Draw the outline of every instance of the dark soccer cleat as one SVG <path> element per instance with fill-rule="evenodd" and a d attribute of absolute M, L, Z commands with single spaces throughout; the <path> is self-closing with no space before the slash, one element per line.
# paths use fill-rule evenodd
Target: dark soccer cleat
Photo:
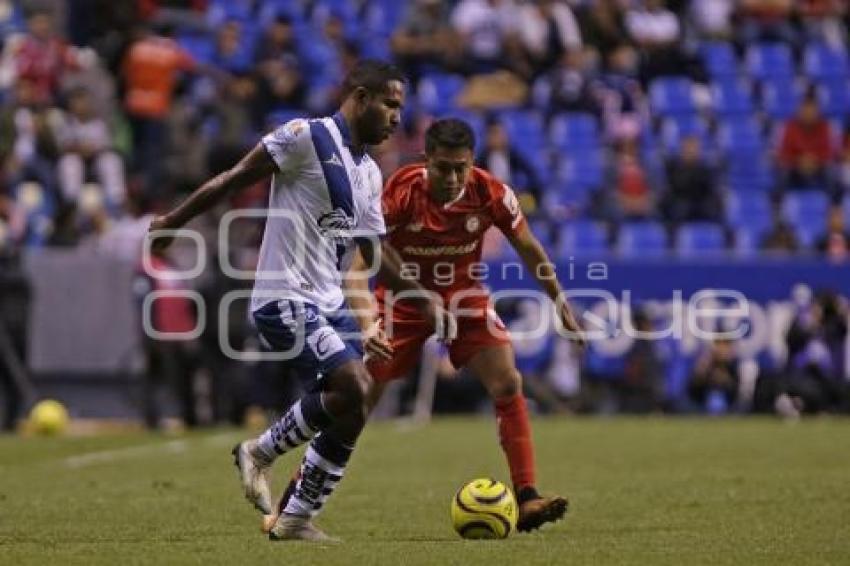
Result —
<path fill-rule="evenodd" d="M 517 523 L 517 530 L 521 532 L 528 532 L 540 528 L 544 523 L 554 522 L 563 518 L 568 509 L 568 501 L 562 497 L 557 496 L 553 497 L 539 497 L 525 501 L 519 507 L 519 515 Z"/>

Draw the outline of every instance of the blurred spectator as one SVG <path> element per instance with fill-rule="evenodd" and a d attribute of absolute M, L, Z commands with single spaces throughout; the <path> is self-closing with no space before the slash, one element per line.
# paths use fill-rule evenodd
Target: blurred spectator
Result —
<path fill-rule="evenodd" d="M 778 153 L 778 162 L 784 176 L 784 187 L 791 189 L 811 189 L 832 190 L 828 169 L 834 154 L 832 129 L 829 123 L 821 114 L 818 102 L 814 94 L 810 93 L 802 102 L 795 116 L 784 125 Z"/>
<path fill-rule="evenodd" d="M 823 253 L 829 260 L 836 262 L 842 262 L 850 258 L 850 232 L 847 231 L 844 220 L 844 213 L 840 206 L 835 206 L 830 209 L 827 225 L 827 232 L 817 243 L 817 247 L 818 251 Z"/>
<path fill-rule="evenodd" d="M 721 206 L 717 183 L 717 172 L 702 156 L 700 139 L 695 136 L 689 136 L 682 140 L 679 155 L 668 159 L 665 166 L 666 172 L 667 190 L 661 201 L 661 210 L 665 220 L 676 224 L 687 221 L 721 221 Z"/>
<path fill-rule="evenodd" d="M 733 341 L 717 339 L 697 359 L 688 387 L 688 393 L 691 400 L 700 408 L 712 413 L 723 413 L 733 408 L 737 399 L 739 386 L 738 363 Z"/>
<path fill-rule="evenodd" d="M 647 119 L 644 115 L 646 113 L 644 93 L 638 80 L 638 53 L 629 45 L 625 43 L 609 51 L 604 71 L 598 83 L 603 111 L 602 115 L 606 133 L 610 140 L 617 140 L 626 137 L 637 137 Z"/>
<path fill-rule="evenodd" d="M 620 384 L 620 409 L 627 413 L 647 413 L 656 411 L 661 409 L 663 402 L 664 369 L 661 357 L 657 349 L 659 344 L 657 340 L 636 337 L 624 357 L 623 378 Z M 633 327 L 637 332 L 648 333 L 654 331 L 652 321 L 646 313 L 641 310 L 634 313 Z"/>
<path fill-rule="evenodd" d="M 732 38 L 732 20 L 735 10 L 735 0 L 702 0 L 690 2 L 689 18 L 692 23 L 699 38 L 705 40 L 714 40 L 725 41 Z"/>
<path fill-rule="evenodd" d="M 228 20 L 216 31 L 215 48 L 212 59 L 212 64 L 231 73 L 242 73 L 248 70 L 252 63 L 254 55 L 246 44 L 248 40 L 243 33 L 242 26 L 238 21 Z"/>
<path fill-rule="evenodd" d="M 20 36 L 13 36 L 5 45 L 3 59 L 11 62 L 14 80 L 30 82 L 33 89 L 32 95 L 34 102 L 41 104 L 50 104 L 54 102 L 59 93 L 60 83 L 66 71 L 93 64 L 93 54 L 70 46 L 55 33 L 53 16 L 51 12 L 46 10 L 35 10 L 27 19 L 27 33 Z"/>
<path fill-rule="evenodd" d="M 409 77 L 413 88 L 417 85 L 420 77 L 430 69 L 453 68 L 458 64 L 459 54 L 459 43 L 449 22 L 449 13 L 446 3 L 436 0 L 415 0 L 409 6 L 403 22 L 396 28 L 391 39 L 391 49 L 398 63 Z"/>
<path fill-rule="evenodd" d="M 75 202 L 79 199 L 83 184 L 88 176 L 88 171 L 92 170 L 111 206 L 118 206 L 122 204 L 125 194 L 124 166 L 120 156 L 113 150 L 112 137 L 107 123 L 96 114 L 91 95 L 88 91 L 81 89 L 68 94 L 68 116 L 60 131 L 59 138 L 62 155 L 58 162 L 59 184 L 64 198 L 70 202 Z"/>
<path fill-rule="evenodd" d="M 61 123 L 61 113 L 58 109 L 48 106 L 44 100 L 38 98 L 35 84 L 27 79 L 19 79 L 16 84 L 13 95 L 5 103 L 0 111 L 0 156 L 3 160 L 4 172 L 8 185 L 13 185 L 26 180 L 36 181 L 55 195 L 58 190 L 53 162 L 58 156 L 57 133 Z"/>
<path fill-rule="evenodd" d="M 642 7 L 630 9 L 626 14 L 625 23 L 629 36 L 638 48 L 641 57 L 640 68 L 640 77 L 643 84 L 647 85 L 656 77 L 668 75 L 689 75 L 692 79 L 703 81 L 704 77 L 698 62 L 685 54 L 681 44 L 681 25 L 675 14 L 666 7 L 664 0 L 644 0 Z"/>
<path fill-rule="evenodd" d="M 765 251 L 774 254 L 789 253 L 798 251 L 800 247 L 797 237 L 792 227 L 783 219 L 774 220 L 773 227 L 764 237 L 761 244 L 761 248 Z"/>
<path fill-rule="evenodd" d="M 124 106 L 132 128 L 134 156 L 133 170 L 149 183 L 149 189 L 161 190 L 163 160 L 168 151 L 167 144 L 166 120 L 170 111 L 179 71 L 193 71 L 197 67 L 194 59 L 166 34 L 162 36 L 154 35 L 148 28 L 140 27 L 135 40 L 125 56 L 122 73 L 125 84 Z"/>
<path fill-rule="evenodd" d="M 196 340 L 155 339 L 145 332 L 145 349 L 147 361 L 147 369 L 143 387 L 145 424 L 152 430 L 162 427 L 165 387 L 169 386 L 174 388 L 184 423 L 189 427 L 198 424 L 195 399 L 194 382 L 199 346 Z M 185 296 L 167 295 L 156 299 L 151 306 L 151 324 L 153 330 L 163 333 L 191 333 L 197 324 L 193 300 Z M 155 272 L 154 276 L 140 272 L 134 285 L 134 290 L 140 299 L 152 291 L 182 290 L 185 283 L 173 275 L 175 269 L 170 260 L 163 255 L 151 255 L 150 264 Z"/>
<path fill-rule="evenodd" d="M 793 0 L 740 0 L 738 12 L 738 24 L 736 28 L 739 42 L 744 45 L 760 41 L 773 41 L 786 43 L 794 46 L 798 45 L 799 37 L 791 22 L 791 18 L 794 5 Z"/>
<path fill-rule="evenodd" d="M 525 71 L 520 54 L 517 32 L 518 10 L 513 0 L 461 0 L 455 7 L 451 15 L 452 26 L 459 35 L 463 48 L 466 71 L 471 74 L 483 74 L 502 69 Z"/>
<path fill-rule="evenodd" d="M 602 110 L 598 86 L 595 81 L 594 72 L 591 67 L 592 61 L 583 50 L 570 50 L 563 54 L 557 64 L 547 75 L 545 80 L 548 80 L 550 90 L 549 105 L 548 109 L 550 114 L 562 112 L 585 112 L 594 114 L 597 118 L 601 118 Z"/>
<path fill-rule="evenodd" d="M 810 305 L 799 313 L 792 323 L 786 338 L 789 355 L 787 393 L 797 404 L 802 411 L 814 413 L 848 409 L 848 385 L 844 377 L 844 351 L 847 332 L 847 321 L 848 311 L 846 302 L 834 293 L 820 293 Z"/>
<path fill-rule="evenodd" d="M 563 0 L 534 0 L 520 7 L 519 18 L 519 32 L 523 47 L 530 60 L 532 71 L 536 75 L 546 71 L 562 58 L 567 50 L 580 50 L 582 46 L 582 39 L 576 19 L 569 5 Z"/>
<path fill-rule="evenodd" d="M 534 195 L 537 202 L 541 202 L 541 192 L 542 187 L 537 174 L 532 165 L 523 154 L 512 146 L 504 127 L 498 120 L 493 119 L 488 122 L 484 145 L 475 160 L 476 166 L 486 169 L 497 178 L 510 185 L 518 192 L 528 192 Z"/>
<path fill-rule="evenodd" d="M 235 77 L 222 87 L 219 97 L 213 103 L 212 109 L 216 122 L 216 133 L 211 142 L 209 157 L 209 169 L 214 175 L 235 165 L 252 143 L 257 124 L 256 119 L 252 114 L 257 93 L 256 81 L 249 75 Z"/>
<path fill-rule="evenodd" d="M 618 5 L 617 0 L 590 0 L 578 14 L 579 18 L 580 33 L 585 45 L 592 46 L 597 50 L 601 59 L 606 61 L 611 51 L 621 45 L 628 36 L 624 25 L 622 11 Z"/>
<path fill-rule="evenodd" d="M 645 219 L 651 217 L 654 211 L 654 198 L 651 179 L 649 173 L 641 160 L 636 139 L 625 138 L 616 143 L 616 148 L 609 171 L 610 184 L 614 189 L 617 209 L 616 216 L 623 219 Z"/>
<path fill-rule="evenodd" d="M 256 71 L 258 76 L 258 104 L 263 114 L 275 109 L 302 109 L 306 102 L 306 86 L 297 55 L 297 46 L 293 27 L 290 20 L 280 16 L 269 27 L 258 50 Z"/>
<path fill-rule="evenodd" d="M 836 193 L 850 195 L 850 131 L 845 130 L 842 144 L 835 173 Z"/>
<path fill-rule="evenodd" d="M 847 28 L 842 20 L 847 14 L 847 2 L 840 0 L 799 0 L 796 7 L 801 23 L 803 33 L 807 41 L 821 42 L 825 43 L 836 49 L 845 49 L 846 45 Z"/>

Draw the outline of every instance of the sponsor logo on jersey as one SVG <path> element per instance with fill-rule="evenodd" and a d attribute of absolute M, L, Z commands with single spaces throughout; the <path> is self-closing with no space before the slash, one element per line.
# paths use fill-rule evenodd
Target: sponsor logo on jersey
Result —
<path fill-rule="evenodd" d="M 413 256 L 423 256 L 432 257 L 446 255 L 464 255 L 472 252 L 477 248 L 478 242 L 477 240 L 470 243 L 462 245 L 426 246 L 406 246 L 401 250 L 405 254 Z"/>
<path fill-rule="evenodd" d="M 342 208 L 337 208 L 332 211 L 321 216 L 317 221 L 320 233 L 324 236 L 329 237 L 346 237 L 345 232 L 352 230 L 355 224 L 354 219 L 346 214 Z"/>

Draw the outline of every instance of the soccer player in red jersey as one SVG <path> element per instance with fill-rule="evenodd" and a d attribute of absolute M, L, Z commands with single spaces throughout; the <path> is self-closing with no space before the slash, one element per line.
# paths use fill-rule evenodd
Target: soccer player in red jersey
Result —
<path fill-rule="evenodd" d="M 493 309 L 490 298 L 482 284 L 481 248 L 484 232 L 494 224 L 505 235 L 526 266 L 557 307 L 560 323 L 570 338 L 583 345 L 584 338 L 562 291 L 546 252 L 530 230 L 512 190 L 484 170 L 473 167 L 474 131 L 463 121 L 446 118 L 432 124 L 426 134 L 426 162 L 401 168 L 387 181 L 382 198 L 388 244 L 402 256 L 402 275 L 417 279 L 427 291 L 437 294 L 458 319 L 458 339 L 449 345 L 450 358 L 455 368 L 465 367 L 480 380 L 494 402 L 501 445 L 506 456 L 519 506 L 518 531 L 528 531 L 564 517 L 568 503 L 564 497 L 541 497 L 536 488 L 534 454 L 529 418 L 509 334 Z M 411 300 L 395 295 L 379 280 L 374 294 L 378 304 L 373 306 L 365 278 L 349 277 L 349 299 L 364 334 L 364 344 L 368 357 L 367 366 L 375 382 L 371 397 L 372 408 L 389 381 L 407 376 L 415 367 L 425 342 L 434 331 Z M 366 269 L 365 263 L 355 261 L 351 273 Z"/>

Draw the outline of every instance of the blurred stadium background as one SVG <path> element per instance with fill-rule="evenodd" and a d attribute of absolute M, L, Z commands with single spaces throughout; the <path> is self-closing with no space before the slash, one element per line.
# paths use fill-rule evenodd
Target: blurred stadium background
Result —
<path fill-rule="evenodd" d="M 181 241 L 162 269 L 206 268 L 192 280 L 152 279 L 140 269 L 142 239 L 153 213 L 166 209 L 205 179 L 231 165 L 267 131 L 290 118 L 333 112 L 338 81 L 358 57 L 393 58 L 411 77 L 402 129 L 374 153 L 386 174 L 421 155 L 423 130 L 434 117 L 453 115 L 469 120 L 479 136 L 478 162 L 516 188 L 534 231 L 550 252 L 566 287 L 610 291 L 622 304 L 615 313 L 604 313 L 613 329 L 626 318 L 639 330 L 664 329 L 698 291 L 715 288 L 742 291 L 749 303 L 748 333 L 738 341 L 704 342 L 687 330 L 651 342 L 614 334 L 579 354 L 551 331 L 536 340 L 517 339 L 517 358 L 535 408 L 539 413 L 777 413 L 785 417 L 848 410 L 848 311 L 850 244 L 850 68 L 847 55 L 848 5 L 841 0 L 570 0 L 566 1 L 302 0 L 0 0 L 0 164 L 0 369 L 3 425 L 11 430 L 36 396 L 59 398 L 77 420 L 139 421 L 151 428 L 235 423 L 284 406 L 296 393 L 275 364 L 232 361 L 221 354 L 220 333 L 239 351 L 259 348 L 242 301 L 219 313 L 220 299 L 229 291 L 249 288 L 251 282 L 224 276 L 222 263 L 250 272 L 255 261 L 263 219 L 241 218 L 228 233 L 227 251 L 216 240 L 220 217 L 229 208 L 266 206 L 267 182 L 233 198 L 228 205 L 192 225 L 206 237 L 203 248 Z M 467 376 L 456 374 L 436 347 L 429 350 L 416 379 L 399 386 L 381 414 L 487 411 L 485 392 Z M 141 300 L 151 290 L 197 290 L 200 300 L 174 295 L 152 303 L 153 324 L 163 332 L 188 332 L 207 311 L 205 330 L 193 341 L 152 341 L 142 333 Z M 497 307 L 518 335 L 541 317 L 536 302 L 506 297 Z M 514 257 L 495 236 L 485 252 L 494 270 Z M 526 289 L 530 283 L 514 272 L 488 281 L 494 289 Z M 702 322 L 718 329 L 741 322 L 718 316 Z M 606 278 L 594 278 L 592 261 L 606 264 Z M 578 299 L 581 308 L 598 309 L 597 300 Z"/>

